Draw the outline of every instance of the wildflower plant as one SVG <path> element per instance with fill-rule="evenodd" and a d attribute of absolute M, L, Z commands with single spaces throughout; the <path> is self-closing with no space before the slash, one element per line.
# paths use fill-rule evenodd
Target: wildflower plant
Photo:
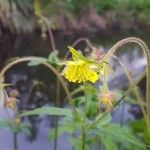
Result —
<path fill-rule="evenodd" d="M 67 98 L 70 108 L 63 108 L 50 106 L 38 108 L 17 115 L 20 117 L 31 115 L 48 115 L 63 116 L 59 122 L 59 126 L 58 135 L 60 136 L 62 133 L 67 132 L 71 138 L 69 139 L 74 148 L 78 150 L 89 150 L 94 148 L 91 145 L 97 142 L 101 142 L 104 146 L 106 150 L 115 150 L 119 149 L 119 144 L 124 149 L 134 150 L 142 149 L 146 149 L 146 146 L 137 138 L 133 134 L 128 127 L 122 126 L 116 123 L 111 123 L 111 113 L 116 106 L 128 95 L 129 95 L 134 88 L 144 76 L 145 72 L 140 75 L 139 79 L 132 83 L 130 88 L 126 90 L 121 98 L 116 99 L 114 92 L 109 89 L 108 84 L 108 75 L 110 75 L 112 71 L 112 68 L 109 60 L 117 49 L 129 43 L 137 43 L 141 47 L 144 52 L 147 59 L 146 75 L 147 77 L 146 85 L 147 89 L 146 94 L 146 100 L 145 104 L 146 108 L 141 105 L 140 106 L 143 111 L 144 118 L 146 123 L 147 130 L 150 136 L 150 93 L 149 95 L 150 87 L 150 82 L 149 78 L 150 72 L 150 55 L 147 47 L 145 43 L 141 40 L 137 38 L 131 37 L 132 38 L 127 38 L 120 41 L 116 44 L 105 54 L 101 57 L 97 58 L 87 58 L 77 51 L 72 47 L 68 47 L 72 55 L 72 58 L 68 60 L 68 59 L 62 62 L 55 56 L 55 66 L 49 59 L 38 57 L 30 57 L 20 58 L 7 64 L 2 70 L 0 74 L 0 77 L 4 78 L 4 75 L 7 70 L 16 64 L 23 62 L 28 61 L 30 66 L 41 65 L 41 64 L 45 66 L 53 72 L 56 76 L 67 94 Z M 73 91 L 71 93 L 66 83 L 68 81 L 73 84 L 77 84 L 79 86 Z M 55 131 L 51 130 L 49 134 L 49 139 L 56 140 Z M 100 79 L 102 82 L 99 89 L 96 85 L 92 84 L 95 83 Z M 59 72 L 63 65 L 65 65 L 61 73 Z M 1 95 L 1 103 L 3 97 Z M 3 90 L 3 86 L 0 88 Z M 73 132 L 75 136 L 72 136 Z"/>

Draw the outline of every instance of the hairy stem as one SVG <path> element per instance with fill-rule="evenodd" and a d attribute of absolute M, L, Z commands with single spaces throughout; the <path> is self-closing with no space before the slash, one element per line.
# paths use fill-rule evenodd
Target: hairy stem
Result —
<path fill-rule="evenodd" d="M 4 67 L 0 73 L 0 78 L 2 81 L 3 83 L 4 81 L 4 76 L 7 70 L 14 66 L 15 65 L 22 62 L 31 61 L 40 61 L 41 63 L 42 64 L 48 68 L 56 75 L 65 91 L 68 97 L 68 100 L 71 107 L 71 109 L 76 118 L 76 119 L 80 120 L 80 116 L 77 111 L 74 105 L 73 106 L 73 101 L 68 88 L 67 87 L 63 79 L 59 74 L 59 73 L 53 66 L 48 63 L 42 60 L 44 59 L 41 57 L 22 57 L 24 58 L 20 58 L 12 62 L 11 62 Z"/>
<path fill-rule="evenodd" d="M 143 102 L 141 97 L 137 90 L 137 86 L 136 85 L 133 89 L 133 91 L 136 97 L 137 101 L 137 103 L 138 103 L 140 107 L 142 112 L 145 119 L 146 121 L 146 112 L 144 106 L 145 108 L 145 106 L 144 102 Z M 116 59 L 122 68 L 127 78 L 128 79 L 131 86 L 133 85 L 133 83 L 132 79 L 125 66 L 121 60 L 114 55 L 114 57 L 113 55 L 114 59 Z M 142 71 L 145 72 L 145 71 L 146 70 Z"/>
<path fill-rule="evenodd" d="M 115 44 L 108 52 L 105 56 L 103 60 L 108 60 L 114 53 L 117 50 L 121 47 L 129 43 L 135 43 L 139 45 L 143 51 L 147 60 L 146 73 L 147 80 L 146 81 L 146 111 L 147 115 L 146 120 L 149 132 L 150 135 L 150 92 L 149 94 L 150 88 L 150 77 L 149 79 L 150 75 L 150 53 L 147 46 L 141 39 L 134 37 L 130 37 L 125 39 L 124 39 Z"/>

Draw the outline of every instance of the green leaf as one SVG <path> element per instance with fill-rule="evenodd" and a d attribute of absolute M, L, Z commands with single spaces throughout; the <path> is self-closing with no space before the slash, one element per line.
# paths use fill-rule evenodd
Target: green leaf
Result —
<path fill-rule="evenodd" d="M 95 120 L 99 120 L 97 119 L 102 118 L 97 122 L 96 126 L 98 127 L 101 127 L 107 125 L 111 122 L 111 115 L 109 114 L 104 115 L 103 113 L 101 114 L 99 114 L 96 118 Z M 103 116 L 104 116 L 104 117 L 103 118 Z"/>
<path fill-rule="evenodd" d="M 147 126 L 145 120 L 142 118 L 143 119 L 131 121 L 129 124 L 135 134 L 139 134 L 138 133 L 143 136 L 144 141 L 146 144 L 150 144 L 150 136 L 148 132 Z"/>
<path fill-rule="evenodd" d="M 43 58 L 40 59 L 42 60 L 33 60 L 28 63 L 28 66 L 37 66 L 43 63 L 43 62 L 47 62 L 47 59 Z"/>
<path fill-rule="evenodd" d="M 101 130 L 104 134 L 104 135 L 109 136 L 111 136 L 113 140 L 114 139 L 117 141 L 115 142 L 120 142 L 124 144 L 124 146 L 128 146 L 129 145 L 124 143 L 130 143 L 130 144 L 141 148 L 142 149 L 146 149 L 144 144 L 137 138 L 133 135 L 131 131 L 126 127 L 121 127 L 120 125 L 116 124 L 111 124 L 107 126 L 106 126 L 99 128 L 101 127 L 98 127 L 100 131 Z"/>
<path fill-rule="evenodd" d="M 0 128 L 11 128 L 11 124 L 9 120 L 0 120 Z"/>
<path fill-rule="evenodd" d="M 57 138 L 61 136 L 62 134 L 66 133 L 71 134 L 76 131 L 80 128 L 80 124 L 75 120 L 74 116 L 66 116 L 68 117 L 61 118 L 61 119 L 58 124 L 57 134 Z M 55 140 L 56 136 L 55 138 L 55 128 L 50 131 L 48 136 L 49 140 Z"/>
<path fill-rule="evenodd" d="M 15 120 L 0 120 L 0 128 L 8 128 L 14 133 L 24 133 L 30 135 L 31 134 L 30 130 L 30 126 L 21 122 L 16 124 L 14 121 Z"/>
<path fill-rule="evenodd" d="M 62 134 L 66 133 L 70 134 L 74 132 L 73 131 L 76 129 L 74 127 L 70 126 L 61 126 L 63 127 L 58 127 L 57 132 L 57 138 L 61 136 Z M 55 128 L 51 130 L 48 135 L 48 139 L 51 141 L 54 141 L 56 137 L 55 136 L 55 131 L 56 129 Z"/>
<path fill-rule="evenodd" d="M 31 134 L 31 129 L 29 125 L 22 123 L 20 125 L 20 130 L 21 132 L 26 134 L 30 136 Z"/>
<path fill-rule="evenodd" d="M 101 138 L 101 142 L 104 144 L 105 150 L 118 150 L 117 145 L 117 143 L 113 142 L 113 140 L 108 136 L 104 136 L 106 137 Z"/>
<path fill-rule="evenodd" d="M 69 139 L 70 143 L 72 144 L 75 149 L 76 150 L 82 150 L 82 140 L 78 138 L 73 138 L 73 137 Z M 85 141 L 85 150 L 90 150 L 88 143 Z"/>
<path fill-rule="evenodd" d="M 68 108 L 61 108 L 49 106 L 45 106 L 43 107 L 34 109 L 34 110 L 27 111 L 20 115 L 18 116 L 24 116 L 39 115 L 51 115 L 66 116 L 72 116 L 72 113 L 70 109 Z"/>
<path fill-rule="evenodd" d="M 54 51 L 53 53 L 52 51 L 48 57 L 48 61 L 50 64 L 57 65 L 59 62 L 58 55 L 58 51 Z"/>

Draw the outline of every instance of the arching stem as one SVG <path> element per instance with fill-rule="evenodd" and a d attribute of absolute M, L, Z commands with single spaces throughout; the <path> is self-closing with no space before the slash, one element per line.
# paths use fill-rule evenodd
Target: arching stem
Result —
<path fill-rule="evenodd" d="M 8 70 L 15 65 L 22 62 L 33 61 L 40 61 L 41 63 L 42 64 L 52 71 L 57 77 L 59 80 L 66 93 L 67 94 L 69 103 L 71 107 L 71 109 L 76 118 L 76 119 L 80 120 L 80 116 L 77 111 L 74 105 L 73 106 L 73 101 L 68 88 L 67 87 L 63 79 L 60 75 L 58 71 L 50 64 L 44 61 L 45 60 L 41 57 L 22 57 L 24 58 L 20 58 L 12 62 L 11 62 L 8 64 L 1 70 L 0 75 L 0 81 L 3 82 L 4 82 L 4 76 L 7 71 Z"/>
<path fill-rule="evenodd" d="M 141 39 L 134 37 L 130 37 L 125 39 L 124 39 L 115 44 L 108 52 L 103 59 L 103 60 L 107 61 L 116 51 L 117 50 L 121 47 L 129 43 L 135 43 L 139 45 L 143 51 L 147 60 L 146 73 L 147 80 L 146 81 L 146 111 L 147 115 L 146 120 L 147 125 L 149 134 L 150 134 L 150 91 L 149 93 L 150 89 L 150 77 L 149 79 L 150 75 L 150 54 L 149 50 L 147 46 Z"/>

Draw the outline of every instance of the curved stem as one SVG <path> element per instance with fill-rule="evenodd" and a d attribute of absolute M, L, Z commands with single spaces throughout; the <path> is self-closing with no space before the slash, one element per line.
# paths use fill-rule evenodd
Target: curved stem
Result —
<path fill-rule="evenodd" d="M 137 103 L 138 103 L 140 107 L 142 112 L 145 119 L 146 121 L 146 112 L 144 106 L 145 108 L 145 106 L 144 102 L 143 102 L 141 97 L 137 91 L 137 87 L 136 85 L 133 89 L 133 91 L 137 99 Z M 132 79 L 126 68 L 124 64 L 119 58 L 114 55 L 113 54 L 113 58 L 116 59 L 122 68 L 131 86 L 132 86 L 133 82 L 132 83 Z M 145 72 L 144 70 L 143 72 Z"/>
<path fill-rule="evenodd" d="M 7 70 L 14 66 L 15 65 L 22 62 L 31 61 L 40 61 L 41 63 L 42 64 L 51 70 L 56 75 L 65 91 L 68 97 L 68 100 L 71 107 L 73 113 L 77 119 L 80 119 L 80 117 L 74 105 L 73 106 L 73 101 L 68 88 L 67 87 L 63 79 L 59 74 L 59 73 L 53 66 L 46 62 L 44 60 L 42 57 L 22 57 L 24 58 L 20 58 L 12 62 L 11 62 L 4 67 L 0 73 L 0 78 L 2 81 L 3 83 L 4 81 L 4 76 Z"/>
<path fill-rule="evenodd" d="M 54 38 L 53 33 L 51 27 L 50 27 L 48 22 L 46 18 L 47 17 L 44 17 L 42 16 L 45 23 L 48 31 L 48 35 L 51 43 L 52 50 L 55 51 L 56 51 L 56 47 Z"/>
<path fill-rule="evenodd" d="M 147 46 L 141 39 L 134 37 L 130 37 L 125 39 L 124 39 L 115 44 L 108 52 L 105 56 L 103 60 L 108 60 L 114 53 L 117 50 L 121 47 L 129 43 L 135 43 L 139 45 L 143 51 L 147 60 L 146 73 L 147 80 L 146 83 L 146 108 L 147 118 L 146 120 L 149 132 L 150 135 L 150 92 L 149 94 L 150 88 L 150 78 L 149 80 L 150 74 L 150 53 Z"/>

